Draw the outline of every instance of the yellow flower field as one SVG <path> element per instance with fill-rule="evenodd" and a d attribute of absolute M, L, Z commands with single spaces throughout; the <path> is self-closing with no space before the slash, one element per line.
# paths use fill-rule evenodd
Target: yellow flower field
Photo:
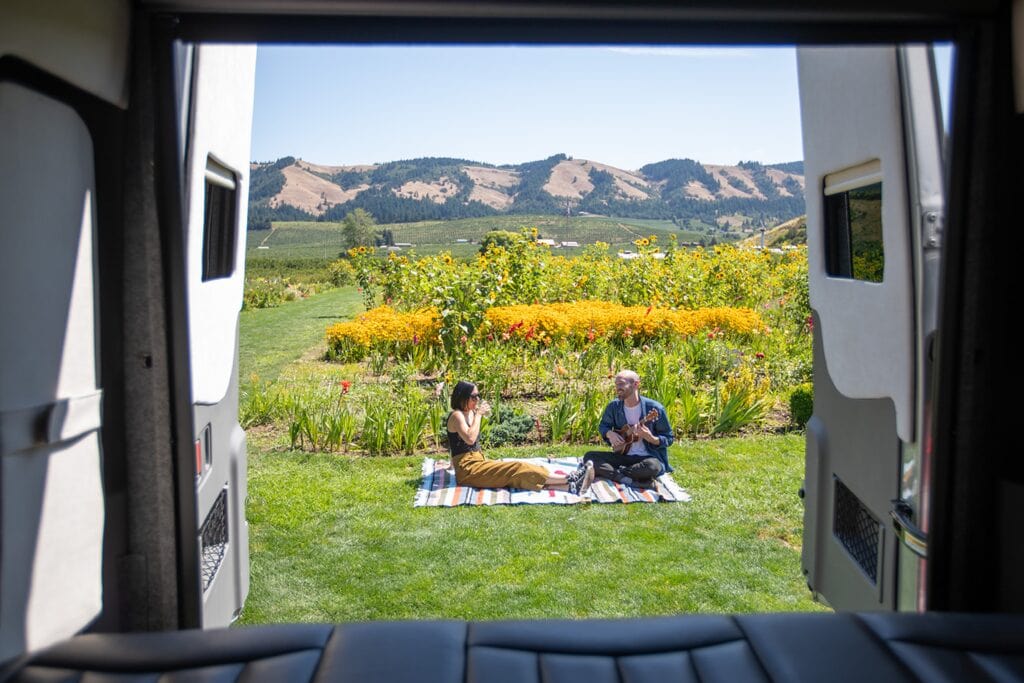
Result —
<path fill-rule="evenodd" d="M 765 327 L 759 315 L 751 309 L 721 307 L 692 310 L 676 310 L 660 307 L 625 306 L 605 301 L 579 301 L 569 303 L 535 304 L 492 307 L 485 312 L 485 322 L 475 336 L 474 342 L 526 341 L 545 342 L 567 340 L 579 343 L 605 338 L 639 343 L 659 339 L 686 338 L 702 332 L 749 334 Z M 440 316 L 436 310 L 428 309 L 404 313 L 387 306 L 381 306 L 360 315 L 351 321 L 337 323 L 327 328 L 326 334 L 329 347 L 337 354 L 353 360 L 361 359 L 369 351 L 379 347 L 395 351 L 400 347 L 440 344 Z"/>

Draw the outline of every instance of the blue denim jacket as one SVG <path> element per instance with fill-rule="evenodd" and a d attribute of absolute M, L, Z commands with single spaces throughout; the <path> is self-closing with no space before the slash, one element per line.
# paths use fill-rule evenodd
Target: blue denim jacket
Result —
<path fill-rule="evenodd" d="M 643 441 L 649 455 L 656 457 L 663 463 L 666 473 L 674 470 L 669 464 L 667 456 L 667 447 L 673 443 L 674 435 L 663 406 L 655 400 L 640 395 L 641 417 L 646 416 L 652 408 L 657 411 L 658 417 L 656 421 L 648 424 L 648 428 L 660 439 L 657 446 L 646 441 Z M 616 429 L 626 426 L 627 422 L 624 410 L 624 402 L 616 398 L 607 405 L 602 415 L 599 427 L 599 432 L 606 443 L 610 443 L 604 434 L 610 429 Z"/>

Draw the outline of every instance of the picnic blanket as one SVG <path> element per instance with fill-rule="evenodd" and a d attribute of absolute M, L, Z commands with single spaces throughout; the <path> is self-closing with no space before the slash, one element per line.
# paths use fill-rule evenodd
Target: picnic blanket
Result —
<path fill-rule="evenodd" d="M 656 489 L 641 489 L 629 487 L 603 479 L 597 479 L 584 495 L 578 496 L 565 491 L 549 490 L 533 491 L 517 489 L 480 489 L 458 485 L 449 461 L 427 458 L 423 461 L 421 482 L 414 499 L 414 507 L 436 506 L 451 507 L 462 505 L 545 504 L 574 504 L 584 502 L 613 503 L 654 502 L 689 502 L 691 496 L 675 482 L 669 474 L 662 474 L 656 481 Z M 520 460 L 546 467 L 554 474 L 568 474 L 578 466 L 580 459 L 575 457 L 557 458 L 538 457 Z"/>

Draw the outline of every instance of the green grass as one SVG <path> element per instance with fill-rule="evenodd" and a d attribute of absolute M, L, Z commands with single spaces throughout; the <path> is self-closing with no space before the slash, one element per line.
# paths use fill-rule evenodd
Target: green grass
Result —
<path fill-rule="evenodd" d="M 242 311 L 240 317 L 239 379 L 242 384 L 248 382 L 254 373 L 264 380 L 275 380 L 286 365 L 301 358 L 305 352 L 323 342 L 326 327 L 333 322 L 349 318 L 363 310 L 361 295 L 351 286 L 326 291 L 309 298 L 286 303 L 280 307 Z"/>
<path fill-rule="evenodd" d="M 803 476 L 803 437 L 797 434 L 678 442 L 670 451 L 676 480 L 694 495 L 692 503 L 645 505 L 516 506 L 412 509 L 412 501 L 419 478 L 421 457 L 374 458 L 289 451 L 281 427 L 250 429 L 247 515 L 250 526 L 251 592 L 239 623 L 425 618 L 495 619 L 508 618 L 645 616 L 697 612 L 743 612 L 823 609 L 811 601 L 800 572 L 802 507 L 796 494 Z M 315 383 L 323 380 L 323 370 L 307 361 L 320 350 L 326 325 L 363 309 L 355 288 L 340 288 L 270 309 L 244 311 L 241 316 L 240 369 L 243 384 L 255 372 L 263 378 Z M 550 451 L 550 446 L 490 451 L 490 457 L 525 457 Z M 586 447 L 564 447 L 558 453 L 580 455 Z"/>
<path fill-rule="evenodd" d="M 293 258 L 273 258 L 264 256 L 265 252 L 246 258 L 246 278 L 289 278 L 290 282 L 311 283 L 330 283 L 332 278 L 331 268 L 332 259 L 325 260 L 319 257 Z"/>
<path fill-rule="evenodd" d="M 799 554 L 802 508 L 797 494 L 803 471 L 803 438 L 799 434 L 686 442 L 669 450 L 677 481 L 694 496 L 688 504 L 411 508 L 422 462 L 420 457 L 368 458 L 288 452 L 267 432 L 249 435 L 249 514 L 252 587 L 240 623 L 446 618 L 475 619 L 644 616 L 698 612 L 744 612 L 824 609 L 811 601 L 801 576 Z M 491 451 L 491 457 L 530 456 L 545 448 Z M 564 448 L 559 452 L 579 454 L 584 448 Z"/>
<path fill-rule="evenodd" d="M 449 250 L 457 257 L 470 256 L 478 251 L 478 245 L 456 243 L 457 238 L 479 242 L 489 230 L 517 231 L 524 227 L 537 227 L 542 236 L 560 241 L 577 240 L 581 245 L 600 241 L 619 246 L 630 245 L 635 238 L 656 234 L 663 241 L 672 233 L 681 241 L 697 241 L 704 235 L 694 231 L 680 231 L 671 221 L 647 219 L 592 217 L 566 217 L 537 215 L 500 215 L 481 218 L 378 225 L 378 229 L 391 229 L 396 242 L 415 243 L 416 253 L 426 255 Z M 333 259 L 344 251 L 341 223 L 313 222 L 281 222 L 274 224 L 274 231 L 249 231 L 247 235 L 247 254 L 250 259 L 302 258 Z M 570 249 L 565 254 L 572 255 L 578 251 Z"/>

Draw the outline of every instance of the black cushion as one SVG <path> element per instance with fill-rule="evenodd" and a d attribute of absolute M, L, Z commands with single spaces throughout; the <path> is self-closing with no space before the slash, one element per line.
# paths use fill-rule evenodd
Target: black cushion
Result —
<path fill-rule="evenodd" d="M 714 681 L 1024 681 L 1024 615 L 878 614 L 783 614 L 576 621 L 569 620 L 481 622 L 374 622 L 340 625 L 286 625 L 205 631 L 79 636 L 13 664 L 1 679 L 13 681 L 252 681 L 414 681 L 418 683 L 513 682 L 559 683 L 565 681 L 648 683 Z"/>

